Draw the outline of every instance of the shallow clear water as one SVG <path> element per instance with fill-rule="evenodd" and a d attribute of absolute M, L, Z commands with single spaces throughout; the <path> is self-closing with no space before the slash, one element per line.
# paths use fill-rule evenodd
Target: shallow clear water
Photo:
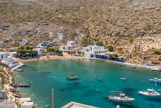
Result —
<path fill-rule="evenodd" d="M 16 73 L 15 79 L 17 83 L 28 82 L 32 84 L 30 88 L 21 88 L 20 91 L 24 96 L 30 96 L 35 103 L 39 106 L 50 106 L 47 108 L 51 108 L 52 99 L 51 98 L 51 91 L 54 87 L 54 108 L 60 108 L 64 105 L 72 101 L 90 105 L 102 108 L 116 108 L 117 104 L 112 102 L 108 101 L 109 92 L 114 90 L 117 91 L 122 91 L 127 94 L 127 95 L 136 99 L 131 105 L 121 104 L 121 108 L 161 108 L 161 99 L 154 99 L 146 98 L 137 94 L 137 91 L 150 88 L 155 88 L 154 84 L 149 82 L 149 79 L 156 77 L 161 78 L 161 73 L 156 72 L 152 72 L 147 69 L 141 68 L 131 68 L 131 67 L 113 63 L 107 61 L 95 60 L 53 60 L 55 61 L 50 61 L 46 64 L 42 61 L 25 63 L 25 66 L 23 67 L 24 71 L 20 73 Z M 76 81 L 67 81 L 65 77 L 72 74 L 78 75 L 80 79 Z M 96 79 L 100 76 L 105 82 L 101 82 Z M 123 77 L 127 78 L 127 82 L 119 79 Z M 161 85 L 157 85 L 157 89 L 161 89 Z"/>

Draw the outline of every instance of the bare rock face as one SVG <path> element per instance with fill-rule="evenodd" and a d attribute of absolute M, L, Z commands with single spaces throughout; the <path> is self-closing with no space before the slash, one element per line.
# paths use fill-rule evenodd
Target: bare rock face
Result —
<path fill-rule="evenodd" d="M 156 59 L 152 61 L 152 64 L 159 64 L 159 60 L 157 59 Z"/>
<path fill-rule="evenodd" d="M 43 40 L 51 41 L 51 46 L 55 47 L 59 47 L 60 45 L 72 40 L 76 42 L 80 48 L 91 44 L 95 44 L 98 42 L 102 42 L 105 47 L 112 45 L 117 53 L 121 56 L 131 57 L 127 62 L 134 62 L 138 64 L 146 63 L 149 64 L 155 59 L 159 56 L 152 53 L 156 50 L 161 50 L 161 13 L 160 15 L 161 7 L 161 0 L 51 0 L 39 0 L 35 2 L 25 2 L 19 1 L 5 2 L 5 4 L 0 4 L 0 36 L 3 41 L 8 43 L 3 47 L 18 46 L 19 42 L 23 39 L 27 39 L 29 41 L 29 45 L 35 45 Z M 150 56 L 144 61 L 140 58 L 143 56 Z M 157 65 L 161 65 L 159 61 Z"/>
<path fill-rule="evenodd" d="M 161 63 L 161 57 L 160 55 L 159 60 Z"/>

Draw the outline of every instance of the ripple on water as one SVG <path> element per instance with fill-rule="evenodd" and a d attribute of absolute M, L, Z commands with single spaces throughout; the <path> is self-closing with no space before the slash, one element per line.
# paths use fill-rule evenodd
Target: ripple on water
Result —
<path fill-rule="evenodd" d="M 83 95 L 83 96 L 88 97 L 98 94 L 102 94 L 102 92 L 101 92 L 96 89 L 95 90 L 93 89 L 88 89 L 90 90 L 86 90 L 86 91 Z"/>
<path fill-rule="evenodd" d="M 123 94 L 124 93 L 128 96 L 132 96 L 134 92 L 134 89 L 132 88 L 123 88 L 122 92 L 123 90 Z"/>
<path fill-rule="evenodd" d="M 40 72 L 39 75 L 49 75 L 53 72 Z"/>

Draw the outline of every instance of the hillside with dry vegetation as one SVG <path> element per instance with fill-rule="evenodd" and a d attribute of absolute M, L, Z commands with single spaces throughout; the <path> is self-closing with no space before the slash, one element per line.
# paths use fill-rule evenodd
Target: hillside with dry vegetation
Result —
<path fill-rule="evenodd" d="M 128 56 L 132 57 L 126 62 L 152 64 L 161 65 L 161 55 L 157 54 L 154 54 L 154 51 L 161 51 L 161 0 L 42 0 L 30 1 L 28 2 L 24 0 L 0 0 L 0 34 L 1 40 L 5 41 L 5 49 L 13 47 L 18 47 L 21 40 L 25 38 L 25 39 L 29 40 L 29 44 L 34 46 L 39 42 L 43 40 L 49 40 L 52 42 L 52 46 L 58 47 L 63 43 L 65 43 L 69 40 L 75 40 L 80 47 L 85 46 L 99 42 L 102 42 L 104 46 L 108 47 L 110 45 L 114 46 L 114 50 L 121 56 Z"/>

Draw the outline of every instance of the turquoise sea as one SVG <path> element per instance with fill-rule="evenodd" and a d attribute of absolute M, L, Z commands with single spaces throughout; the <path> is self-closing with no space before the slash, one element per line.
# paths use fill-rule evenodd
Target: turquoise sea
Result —
<path fill-rule="evenodd" d="M 51 97 L 52 93 L 51 91 L 54 87 L 54 108 L 60 108 L 69 102 L 73 101 L 94 106 L 101 108 L 116 108 L 117 103 L 110 102 L 108 99 L 109 93 L 111 91 L 122 91 L 127 94 L 127 95 L 136 99 L 133 103 L 128 105 L 126 104 L 120 104 L 121 108 L 161 108 L 161 98 L 147 98 L 137 94 L 138 90 L 145 90 L 149 88 L 155 88 L 154 84 L 149 82 L 149 79 L 156 77 L 161 78 L 161 73 L 157 72 L 152 72 L 147 69 L 143 68 L 132 68 L 132 67 L 119 64 L 101 60 L 56 60 L 52 61 L 48 61 L 48 63 L 44 63 L 43 61 L 25 63 L 25 65 L 23 68 L 24 71 L 15 73 L 15 78 L 17 83 L 23 83 L 27 82 L 31 83 L 31 88 L 20 88 L 20 93 L 25 96 L 29 97 L 39 106 L 43 106 L 47 108 L 51 108 L 52 99 Z M 75 81 L 70 81 L 66 80 L 66 77 L 73 74 L 79 76 L 79 80 Z M 105 82 L 101 82 L 97 80 L 98 77 L 102 78 Z M 120 78 L 127 78 L 126 82 L 120 79 Z M 157 85 L 157 89 L 161 89 L 161 85 Z"/>

